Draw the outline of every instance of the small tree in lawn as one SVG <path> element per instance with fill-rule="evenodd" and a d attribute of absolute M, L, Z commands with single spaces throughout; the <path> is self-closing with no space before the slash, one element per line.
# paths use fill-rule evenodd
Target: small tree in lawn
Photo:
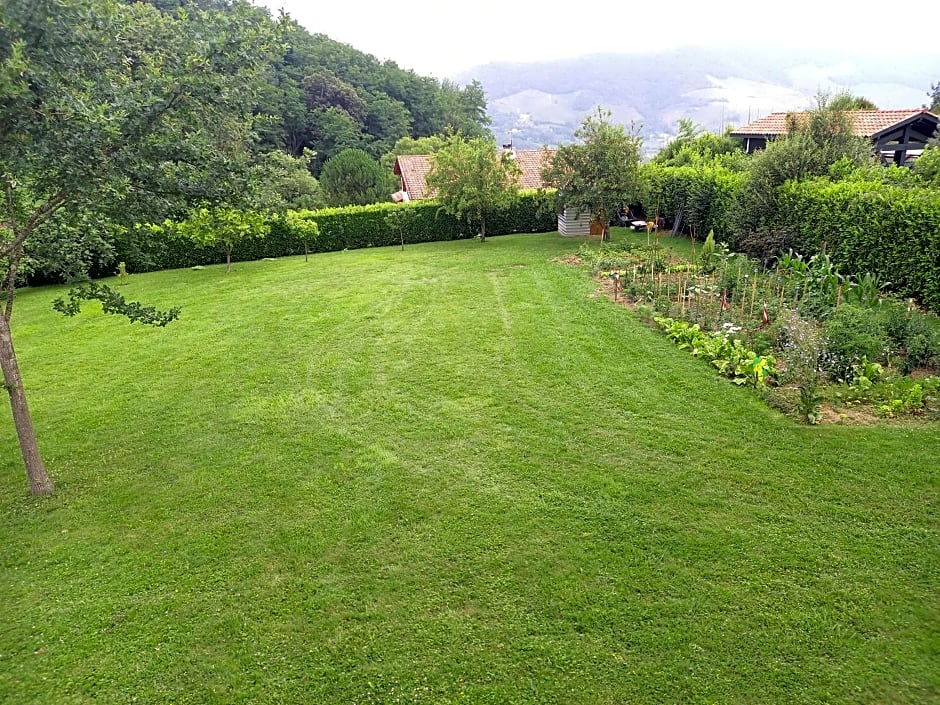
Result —
<path fill-rule="evenodd" d="M 610 122 L 611 113 L 599 107 L 595 114 L 587 116 L 574 134 L 579 143 L 561 146 L 543 172 L 543 181 L 557 189 L 556 201 L 559 209 L 573 208 L 577 215 L 588 212 L 594 221 L 600 223 L 604 229 L 603 239 L 609 239 L 609 222 L 622 204 L 636 201 L 640 190 L 639 162 L 642 139 L 632 128 L 629 132 L 621 125 L 615 125 Z"/>
<path fill-rule="evenodd" d="M 194 209 L 185 220 L 178 222 L 167 221 L 166 225 L 170 232 L 191 241 L 198 246 L 216 246 L 226 255 L 226 273 L 231 272 L 231 258 L 235 245 L 250 237 L 263 237 L 269 233 L 270 227 L 267 223 L 264 215 L 254 212 L 219 206 Z"/>
<path fill-rule="evenodd" d="M 401 250 L 404 251 L 405 243 L 405 233 L 411 231 L 416 220 L 416 213 L 411 206 L 403 205 L 395 210 L 389 212 L 384 219 L 385 225 L 391 230 L 399 235 L 401 246 Z"/>
<path fill-rule="evenodd" d="M 315 220 L 308 218 L 304 212 L 288 211 L 286 216 L 288 227 L 294 236 L 300 236 L 303 241 L 304 245 L 305 262 L 308 261 L 309 247 L 309 243 L 316 240 L 319 236 L 319 227 Z"/>
<path fill-rule="evenodd" d="M 499 153 L 494 142 L 484 137 L 466 139 L 459 135 L 452 135 L 444 147 L 431 157 L 431 169 L 427 177 L 427 185 L 436 192 L 443 210 L 459 219 L 465 219 L 471 227 L 477 227 L 481 243 L 486 241 L 486 213 L 490 209 L 508 204 L 518 192 L 521 172 L 510 152 Z"/>

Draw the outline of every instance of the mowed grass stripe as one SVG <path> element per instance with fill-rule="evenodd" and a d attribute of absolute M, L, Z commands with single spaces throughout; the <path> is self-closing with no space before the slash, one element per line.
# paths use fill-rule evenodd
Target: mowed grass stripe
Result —
<path fill-rule="evenodd" d="M 577 246 L 554 235 L 523 235 L 476 242 L 438 243 L 236 265 L 227 277 L 221 267 L 133 276 L 123 290 L 127 298 L 184 307 L 182 319 L 161 330 L 143 329 L 87 310 L 71 321 L 50 311 L 51 290 L 21 291 L 13 318 L 16 341 L 42 445 L 59 488 L 51 500 L 29 501 L 9 416 L 3 427 L 3 557 L 0 698 L 5 702 L 383 702 L 937 702 L 937 453 L 936 427 L 808 428 L 792 424 L 599 296 L 584 271 L 551 260 Z"/>

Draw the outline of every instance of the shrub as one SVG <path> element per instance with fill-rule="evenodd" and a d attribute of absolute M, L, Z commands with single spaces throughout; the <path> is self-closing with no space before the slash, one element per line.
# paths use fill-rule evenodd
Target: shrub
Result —
<path fill-rule="evenodd" d="M 340 206 L 350 204 L 364 205 L 378 202 L 387 197 L 395 187 L 394 181 L 369 154 L 359 149 L 344 149 L 324 163 L 320 178 L 320 185 L 325 193 L 330 204 Z"/>
<path fill-rule="evenodd" d="M 909 315 L 903 346 L 905 354 L 900 366 L 904 373 L 908 373 L 918 367 L 935 367 L 940 366 L 940 324 L 935 317 L 930 317 L 916 310 Z"/>
<path fill-rule="evenodd" d="M 816 323 L 809 319 L 803 318 L 795 311 L 785 310 L 780 313 L 780 324 L 778 330 L 779 348 L 786 360 L 787 368 L 786 378 L 795 383 L 799 390 L 799 399 L 797 409 L 801 417 L 812 425 L 820 421 L 820 406 L 821 396 L 819 392 L 820 376 L 826 354 L 826 340 L 823 332 Z"/>
<path fill-rule="evenodd" d="M 832 379 L 845 381 L 851 379 L 853 371 L 864 359 L 871 361 L 884 360 L 889 346 L 889 339 L 880 312 L 875 309 L 863 308 L 852 305 L 843 305 L 836 308 L 824 325 L 828 351 L 827 364 L 829 375 Z"/>
<path fill-rule="evenodd" d="M 778 229 L 768 232 L 753 232 L 742 235 L 738 241 L 738 249 L 749 257 L 760 261 L 764 267 L 771 267 L 781 254 L 793 249 L 794 239 L 792 232 L 782 229 Z"/>

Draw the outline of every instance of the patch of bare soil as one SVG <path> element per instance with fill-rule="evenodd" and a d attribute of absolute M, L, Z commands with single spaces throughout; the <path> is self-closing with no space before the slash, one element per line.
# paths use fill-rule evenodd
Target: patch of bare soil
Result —
<path fill-rule="evenodd" d="M 864 425 L 875 425 L 884 423 L 885 419 L 877 415 L 872 409 L 864 407 L 834 407 L 828 404 L 823 404 L 821 408 L 820 423 L 823 424 Z"/>
<path fill-rule="evenodd" d="M 613 302 L 621 306 L 636 311 L 634 303 L 624 296 L 622 292 L 617 292 L 615 298 L 614 281 L 608 277 L 596 275 L 594 279 L 598 286 L 591 296 L 594 298 L 604 296 L 608 298 Z"/>
<path fill-rule="evenodd" d="M 574 254 L 570 254 L 560 257 L 553 258 L 553 261 L 555 261 L 573 266 L 579 266 L 584 264 L 584 261 L 578 255 Z"/>

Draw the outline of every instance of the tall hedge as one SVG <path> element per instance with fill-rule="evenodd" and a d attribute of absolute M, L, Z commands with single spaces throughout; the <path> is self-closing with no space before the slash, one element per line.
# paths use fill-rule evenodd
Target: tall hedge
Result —
<path fill-rule="evenodd" d="M 796 250 L 805 255 L 813 255 L 824 247 L 843 272 L 854 273 L 873 272 L 891 283 L 891 290 L 901 295 L 916 298 L 933 310 L 940 311 L 940 191 L 924 187 L 906 188 L 895 185 L 871 182 L 812 180 L 801 182 L 787 182 L 781 189 L 781 197 L 785 210 L 786 226 L 796 235 Z"/>
<path fill-rule="evenodd" d="M 781 226 L 795 237 L 794 249 L 808 257 L 825 247 L 843 272 L 855 274 L 870 272 L 891 283 L 891 290 L 900 295 L 914 297 L 935 311 L 940 311 L 940 190 L 908 185 L 888 184 L 875 180 L 831 181 L 827 179 L 812 179 L 799 182 L 789 181 L 779 188 Z M 746 182 L 747 174 L 732 171 L 717 165 L 670 167 L 652 163 L 642 167 L 648 190 L 644 205 L 648 214 L 659 214 L 672 220 L 682 208 L 688 221 L 701 234 L 713 229 L 719 242 L 731 240 L 737 193 Z"/>
<path fill-rule="evenodd" d="M 732 214 L 737 193 L 746 179 L 746 173 L 732 171 L 720 165 L 675 166 L 665 166 L 655 163 L 644 164 L 641 172 L 646 184 L 646 196 L 643 204 L 648 216 L 661 215 L 672 222 L 683 211 L 686 224 L 692 225 L 703 238 L 712 229 L 718 242 L 728 241 L 732 233 Z"/>
<path fill-rule="evenodd" d="M 315 220 L 319 228 L 319 237 L 305 244 L 310 253 L 395 245 L 400 244 L 402 234 L 388 226 L 386 218 L 389 213 L 401 209 L 409 209 L 414 215 L 406 220 L 407 228 L 403 234 L 405 243 L 453 240 L 472 237 L 469 227 L 442 211 L 437 201 L 422 201 L 403 204 L 389 203 L 305 211 L 300 216 Z M 191 241 L 155 236 L 142 229 L 115 243 L 115 261 L 125 261 L 130 271 L 140 272 L 214 264 L 224 262 L 224 254 L 216 248 L 195 246 Z M 548 232 L 557 227 L 552 194 L 544 191 L 524 191 L 510 205 L 487 214 L 488 235 L 498 235 L 520 232 Z M 305 243 L 299 233 L 294 233 L 285 218 L 272 216 L 270 233 L 264 238 L 248 238 L 235 245 L 232 256 L 233 261 L 245 261 L 304 254 Z"/>

